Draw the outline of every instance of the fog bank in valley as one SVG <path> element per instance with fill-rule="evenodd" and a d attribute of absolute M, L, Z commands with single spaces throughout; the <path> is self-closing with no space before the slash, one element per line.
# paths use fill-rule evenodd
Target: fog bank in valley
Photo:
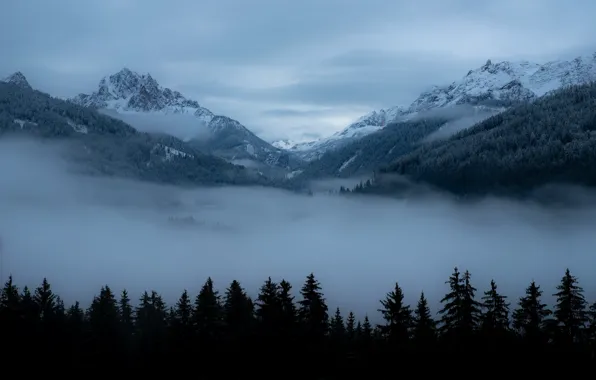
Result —
<path fill-rule="evenodd" d="M 11 272 L 19 285 L 36 286 L 45 276 L 68 304 L 77 299 L 87 304 L 105 283 L 118 292 L 126 287 L 134 299 L 143 291 L 154 289 L 162 293 L 168 302 L 174 302 L 185 287 L 195 296 L 208 275 L 222 292 L 232 279 L 238 279 L 253 297 L 268 275 L 278 281 L 284 278 L 293 283 L 296 296 L 306 276 L 312 271 L 319 278 L 330 307 L 340 306 L 345 311 L 354 310 L 360 319 L 366 311 L 377 321 L 378 301 L 399 281 L 409 302 L 413 304 L 424 289 L 435 313 L 440 299 L 447 289 L 444 283 L 455 266 L 470 270 L 479 293 L 486 290 L 492 277 L 514 303 L 532 279 L 542 285 L 546 295 L 552 294 L 566 267 L 578 276 L 589 297 L 595 297 L 596 279 L 593 275 L 596 215 L 593 208 L 573 209 L 545 209 L 540 206 L 493 199 L 467 206 L 456 205 L 440 198 L 409 202 L 374 198 L 347 198 L 329 195 L 303 196 L 277 190 L 258 188 L 181 189 L 122 180 L 79 177 L 69 173 L 69 166 L 58 158 L 59 146 L 40 145 L 32 141 L 0 141 L 0 235 L 3 245 L 3 280 Z M 168 219 L 192 217 L 196 223 L 173 223 Z"/>

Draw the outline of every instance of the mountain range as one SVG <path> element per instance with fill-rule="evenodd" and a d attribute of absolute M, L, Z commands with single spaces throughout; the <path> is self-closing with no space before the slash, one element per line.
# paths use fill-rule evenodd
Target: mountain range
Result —
<path fill-rule="evenodd" d="M 456 105 L 472 105 L 486 111 L 489 116 L 494 112 L 501 112 L 511 105 L 534 100 L 556 89 L 571 85 L 586 83 L 596 80 L 596 53 L 590 55 L 580 56 L 568 61 L 563 60 L 539 64 L 526 61 L 514 62 L 507 61 L 495 63 L 489 60 L 479 68 L 468 71 L 465 76 L 445 86 L 436 86 L 422 93 L 409 106 L 397 106 L 372 112 L 363 116 L 347 127 L 331 136 L 310 142 L 296 144 L 287 140 L 275 141 L 273 145 L 295 153 L 304 160 L 312 160 L 321 158 L 323 154 L 378 131 L 395 122 L 407 121 L 433 110 L 445 109 Z"/>
<path fill-rule="evenodd" d="M 53 141 L 61 143 L 61 155 L 69 164 L 70 169 L 78 173 L 93 176 L 110 176 L 122 178 L 131 178 L 152 182 L 186 185 L 203 185 L 234 184 L 275 186 L 276 184 L 258 171 L 234 164 L 213 155 L 203 152 L 190 144 L 170 135 L 140 132 L 125 122 L 98 112 L 96 109 L 53 97 L 42 92 L 32 89 L 22 73 L 15 73 L 0 83 L 0 136 L 5 137 L 10 136 L 34 138 L 40 141 Z"/>
<path fill-rule="evenodd" d="M 217 115 L 176 91 L 160 86 L 150 74 L 138 74 L 126 68 L 101 80 L 97 91 L 63 100 L 33 89 L 20 71 L 0 82 L 0 134 L 24 134 L 70 142 L 73 147 L 67 156 L 85 166 L 84 171 L 94 174 L 123 176 L 161 182 L 191 184 L 255 184 L 298 189 L 308 188 L 312 180 L 331 177 L 360 178 L 383 173 L 393 173 L 461 193 L 486 192 L 512 180 L 521 171 L 528 180 L 533 166 L 542 168 L 542 178 L 530 183 L 537 184 L 548 182 L 548 171 L 577 184 L 586 179 L 571 166 L 572 158 L 578 156 L 587 162 L 593 162 L 592 148 L 596 119 L 593 115 L 594 94 L 592 82 L 596 81 L 596 53 L 566 61 L 551 62 L 543 65 L 526 62 L 488 62 L 476 70 L 471 70 L 459 81 L 423 92 L 409 107 L 399 106 L 372 112 L 329 138 L 284 149 L 274 147 L 231 118 Z M 480 174 L 484 166 L 503 171 L 501 183 L 494 184 Z M 545 162 L 523 166 L 518 157 L 539 157 L 544 157 Z M 515 164 L 513 168 L 505 169 L 501 154 Z M 150 131 L 146 124 L 156 121 L 161 125 Z M 177 126 L 184 122 L 191 127 L 181 130 Z M 468 187 L 460 188 L 457 181 L 465 181 Z M 557 149 L 571 156 L 558 157 Z M 482 157 L 483 162 L 473 161 L 472 157 Z"/>
<path fill-rule="evenodd" d="M 207 153 L 213 154 L 235 163 L 253 163 L 275 168 L 290 169 L 300 162 L 292 154 L 275 147 L 258 137 L 239 122 L 226 116 L 217 115 L 195 101 L 184 96 L 179 92 L 163 87 L 149 74 L 140 74 L 125 68 L 116 73 L 102 78 L 99 82 L 97 90 L 89 94 L 80 94 L 68 100 L 75 104 L 100 110 L 142 129 L 144 123 L 155 123 L 155 120 L 161 120 L 164 125 L 160 128 L 163 132 L 174 135 Z M 172 125 L 178 123 L 194 124 L 179 134 Z M 189 116 L 192 118 L 183 119 L 179 116 Z M 150 122 L 147 117 L 154 118 Z"/>

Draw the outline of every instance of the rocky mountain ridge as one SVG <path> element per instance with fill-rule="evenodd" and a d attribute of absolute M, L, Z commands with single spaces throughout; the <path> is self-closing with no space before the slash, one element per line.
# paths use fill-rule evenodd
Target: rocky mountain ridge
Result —
<path fill-rule="evenodd" d="M 596 81 L 596 53 L 590 55 L 580 56 L 568 61 L 562 60 L 541 64 L 524 61 L 514 62 L 506 61 L 494 63 L 490 60 L 480 67 L 469 71 L 464 77 L 445 86 L 436 86 L 422 93 L 408 106 L 397 106 L 372 112 L 363 116 L 343 130 L 329 137 L 310 142 L 295 144 L 289 141 L 275 142 L 274 146 L 281 147 L 297 154 L 305 160 L 311 160 L 319 158 L 327 151 L 341 147 L 350 142 L 377 131 L 394 121 L 407 121 L 424 112 L 434 110 L 447 108 L 451 106 L 466 104 L 499 109 L 506 105 L 533 100 L 561 87 Z"/>
<path fill-rule="evenodd" d="M 197 120 L 197 130 L 206 129 L 209 133 L 209 141 L 195 141 L 196 145 L 211 153 L 227 159 L 233 162 L 239 160 L 252 160 L 270 166 L 285 168 L 291 165 L 291 159 L 286 152 L 274 147 L 257 136 L 237 121 L 228 117 L 215 114 L 195 101 L 187 98 L 179 92 L 163 87 L 149 74 L 140 74 L 125 68 L 116 73 L 105 77 L 100 80 L 97 91 L 90 94 L 80 94 L 68 100 L 78 105 L 112 111 L 124 116 L 126 121 L 135 115 L 193 115 Z M 188 142 L 193 137 L 182 138 Z"/>

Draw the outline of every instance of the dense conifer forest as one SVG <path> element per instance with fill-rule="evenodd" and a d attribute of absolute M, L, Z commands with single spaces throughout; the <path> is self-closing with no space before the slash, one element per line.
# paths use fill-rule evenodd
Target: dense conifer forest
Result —
<path fill-rule="evenodd" d="M 396 159 L 393 163 L 379 170 L 379 174 L 397 174 L 417 183 L 422 183 L 459 195 L 516 195 L 525 194 L 548 184 L 567 184 L 592 187 L 596 186 L 596 172 L 592 169 L 596 163 L 596 83 L 565 87 L 530 103 L 519 105 L 492 117 L 445 140 L 423 145 L 417 149 Z"/>
<path fill-rule="evenodd" d="M 301 375 L 310 378 L 336 378 L 346 371 L 359 369 L 394 374 L 398 363 L 411 366 L 405 359 L 435 360 L 456 359 L 493 363 L 505 360 L 527 366 L 541 366 L 552 360 L 553 364 L 574 361 L 578 366 L 587 365 L 596 359 L 596 302 L 589 304 L 576 277 L 566 270 L 554 294 L 556 303 L 550 307 L 542 301 L 543 287 L 530 281 L 523 297 L 513 300 L 502 294 L 494 280 L 477 290 L 469 272 L 455 269 L 445 284 L 445 295 L 438 310 L 431 310 L 423 292 L 416 305 L 404 303 L 404 294 L 398 282 L 379 302 L 377 310 L 370 310 L 371 314 L 355 315 L 351 310 L 329 310 L 321 282 L 311 273 L 297 291 L 287 281 L 275 282 L 268 278 L 252 300 L 238 281 L 233 281 L 221 294 L 209 277 L 195 295 L 185 289 L 175 304 L 167 305 L 156 290 L 137 295 L 103 286 L 87 306 L 77 303 L 66 305 L 45 278 L 37 288 L 19 287 L 11 276 L 5 284 L 0 295 L 0 334 L 6 350 L 1 364 L 7 368 L 27 359 L 37 366 L 58 365 L 69 369 L 110 367 L 113 371 L 128 369 L 183 369 L 194 372 L 199 378 L 256 372 L 259 377 L 290 377 Z M 382 323 L 374 326 L 371 322 L 372 313 L 380 313 Z"/>

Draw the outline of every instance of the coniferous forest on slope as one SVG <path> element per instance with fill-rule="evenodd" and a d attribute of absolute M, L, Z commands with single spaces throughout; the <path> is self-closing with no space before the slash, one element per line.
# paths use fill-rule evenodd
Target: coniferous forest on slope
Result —
<path fill-rule="evenodd" d="M 519 105 L 496 115 L 445 140 L 424 144 L 417 149 L 398 158 L 394 162 L 379 169 L 377 173 L 378 183 L 372 185 L 370 191 L 378 190 L 387 194 L 399 190 L 392 181 L 383 182 L 381 177 L 396 174 L 418 184 L 424 184 L 458 195 L 482 196 L 487 194 L 500 195 L 524 195 L 549 184 L 574 185 L 592 187 L 596 186 L 596 127 L 596 83 L 563 88 L 530 103 Z M 403 184 L 399 183 L 397 187 L 401 188 Z"/>
<path fill-rule="evenodd" d="M 253 369 L 261 377 L 288 377 L 303 375 L 313 378 L 336 378 L 346 371 L 361 369 L 396 374 L 390 368 L 399 364 L 412 366 L 408 359 L 432 360 L 444 359 L 516 365 L 537 366 L 574 362 L 577 368 L 595 361 L 596 348 L 596 301 L 590 305 L 577 278 L 567 269 L 556 287 L 554 305 L 546 305 L 542 300 L 545 291 L 539 283 L 529 282 L 523 298 L 511 299 L 501 293 L 494 280 L 477 289 L 469 272 L 455 269 L 446 282 L 444 295 L 439 310 L 431 310 L 424 294 L 420 294 L 416 305 L 404 303 L 404 294 L 398 282 L 378 303 L 378 309 L 357 317 L 351 310 L 329 310 L 322 285 L 311 273 L 297 291 L 286 280 L 276 283 L 269 278 L 261 286 L 256 297 L 251 299 L 238 281 L 233 281 L 221 294 L 210 277 L 195 296 L 185 289 L 175 304 L 167 305 L 157 291 L 147 291 L 140 295 L 128 294 L 126 290 L 118 292 L 105 284 L 85 308 L 78 302 L 67 306 L 45 278 L 36 289 L 22 288 L 10 277 L 2 289 L 0 300 L 0 334 L 6 350 L 0 363 L 5 369 L 26 358 L 40 366 L 57 365 L 70 369 L 103 369 L 107 365 L 114 369 L 164 369 L 194 371 L 199 378 L 237 374 Z M 373 325 L 368 317 L 380 312 L 382 324 Z"/>

